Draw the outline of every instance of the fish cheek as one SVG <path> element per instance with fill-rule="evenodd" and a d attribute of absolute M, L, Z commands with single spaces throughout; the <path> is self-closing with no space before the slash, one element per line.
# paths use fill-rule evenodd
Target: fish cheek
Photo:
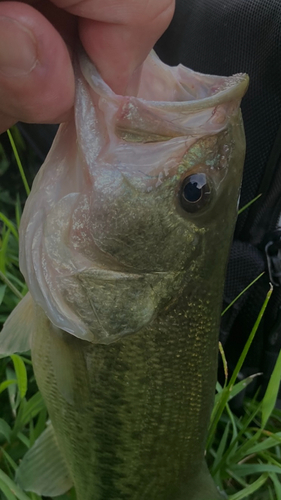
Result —
<path fill-rule="evenodd" d="M 118 263 L 130 269 L 142 272 L 166 272 L 184 270 L 187 256 L 194 253 L 197 243 L 197 235 L 195 238 L 193 229 L 176 211 L 174 201 L 174 186 L 170 185 L 155 189 L 148 192 L 135 189 L 124 183 L 123 189 L 119 192 L 104 194 L 96 192 L 93 200 L 91 222 L 91 237 L 96 245 L 104 252 L 114 257 Z"/>

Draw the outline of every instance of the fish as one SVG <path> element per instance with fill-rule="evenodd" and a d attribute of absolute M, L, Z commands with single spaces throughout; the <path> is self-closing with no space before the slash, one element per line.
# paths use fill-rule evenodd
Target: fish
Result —
<path fill-rule="evenodd" d="M 69 121 L 61 125 L 48 156 L 35 179 L 23 213 L 20 229 L 20 267 L 30 290 L 7 320 L 0 335 L 0 351 L 7 354 L 31 350 L 35 376 L 49 413 L 50 423 L 20 464 L 15 480 L 23 489 L 47 496 L 63 495 L 73 484 L 78 500 L 217 500 L 224 498 L 211 477 L 204 458 L 207 433 L 214 397 L 217 371 L 218 335 L 226 265 L 235 223 L 245 152 L 245 140 L 240 102 L 248 86 L 248 75 L 242 74 L 226 77 L 199 74 L 183 66 L 168 67 L 152 51 L 143 64 L 139 85 L 132 96 L 116 95 L 103 80 L 94 64 L 81 48 L 75 65 L 76 93 L 74 114 Z"/>

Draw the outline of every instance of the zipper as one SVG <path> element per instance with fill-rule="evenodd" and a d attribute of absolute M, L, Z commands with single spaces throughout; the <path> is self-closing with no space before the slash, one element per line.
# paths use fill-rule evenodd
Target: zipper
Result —
<path fill-rule="evenodd" d="M 275 231 L 267 234 L 264 249 L 266 257 L 268 270 L 270 281 L 274 286 L 281 286 L 281 229 Z"/>

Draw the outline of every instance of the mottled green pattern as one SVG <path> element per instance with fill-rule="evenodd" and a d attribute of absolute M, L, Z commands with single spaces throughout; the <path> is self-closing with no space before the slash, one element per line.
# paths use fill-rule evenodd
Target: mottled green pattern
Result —
<path fill-rule="evenodd" d="M 98 280 L 103 276 L 89 272 L 77 277 L 77 285 L 68 284 L 68 292 L 72 299 L 76 295 L 77 310 L 92 303 L 92 314 L 114 335 L 120 332 L 122 323 L 139 330 L 108 345 L 91 344 L 52 327 L 42 310 L 36 305 L 36 331 L 31 345 L 36 378 L 47 404 L 57 437 L 70 469 L 79 500 L 218 500 L 220 496 L 207 470 L 204 459 L 205 440 L 214 394 L 217 359 L 217 342 L 225 267 L 233 230 L 244 154 L 244 140 L 240 112 L 232 118 L 227 132 L 201 139 L 190 149 L 175 175 L 150 194 L 143 192 L 136 179 L 134 189 L 124 184 L 117 190 L 109 191 L 114 183 L 103 181 L 102 195 L 105 199 L 94 214 L 92 224 L 94 237 L 98 239 L 100 248 L 109 253 L 123 266 L 131 266 L 140 275 L 134 279 L 118 275 L 118 269 L 112 272 L 108 284 L 104 281 L 101 298 L 98 298 Z M 208 207 L 194 216 L 186 214 L 179 206 L 177 195 L 181 180 L 190 172 L 206 172 L 213 184 L 213 199 Z M 146 293 L 153 288 L 156 306 L 147 312 Z M 116 300 L 121 313 L 111 317 L 110 310 Z M 83 320 L 90 323 L 91 314 L 84 313 Z M 161 288 L 161 271 L 166 278 L 165 286 Z M 136 301 L 130 310 L 130 296 L 136 297 Z M 127 196 L 123 196 L 122 189 L 127 189 Z M 133 295 L 130 285 L 134 281 Z M 158 272 L 157 280 L 152 274 Z M 123 288 L 118 292 L 119 282 Z"/>

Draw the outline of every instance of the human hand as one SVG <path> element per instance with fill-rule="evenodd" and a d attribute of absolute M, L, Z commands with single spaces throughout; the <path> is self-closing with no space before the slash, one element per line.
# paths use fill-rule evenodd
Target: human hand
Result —
<path fill-rule="evenodd" d="M 0 1 L 0 133 L 4 131 L 18 121 L 38 123 L 57 123 L 67 120 L 74 102 L 74 76 L 71 61 L 71 53 L 79 36 L 86 51 L 96 65 L 104 79 L 116 93 L 125 94 L 130 80 L 136 76 L 140 67 L 150 50 L 169 24 L 173 14 L 175 0 L 74 0 L 28 0 L 28 3 Z"/>

